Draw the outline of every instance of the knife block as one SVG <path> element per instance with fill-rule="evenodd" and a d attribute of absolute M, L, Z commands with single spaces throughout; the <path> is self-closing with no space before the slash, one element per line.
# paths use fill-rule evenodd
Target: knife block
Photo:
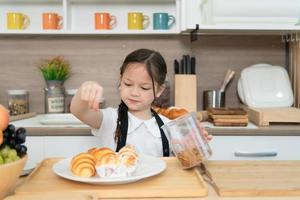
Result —
<path fill-rule="evenodd" d="M 174 91 L 175 97 L 175 106 L 178 107 L 182 107 L 186 109 L 190 112 L 196 112 L 197 110 L 197 78 L 195 74 L 178 74 L 176 75 L 175 76 L 175 84 L 174 82 L 175 89 L 175 93 Z"/>

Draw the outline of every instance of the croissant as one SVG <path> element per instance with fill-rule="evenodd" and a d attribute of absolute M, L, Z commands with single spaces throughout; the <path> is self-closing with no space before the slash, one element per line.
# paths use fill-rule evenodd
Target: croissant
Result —
<path fill-rule="evenodd" d="M 161 108 L 158 107 L 154 108 L 155 111 L 160 114 L 172 120 L 172 119 L 176 119 L 176 118 L 188 113 L 188 111 L 187 110 L 183 108 L 177 107 Z"/>
<path fill-rule="evenodd" d="M 88 152 L 96 158 L 96 167 L 101 165 L 108 164 L 118 164 L 118 160 L 117 156 L 114 151 L 113 152 L 110 148 L 104 147 L 100 148 L 93 148 L 88 150 Z"/>
<path fill-rule="evenodd" d="M 95 175 L 96 174 L 96 170 L 95 166 L 96 162 L 96 158 L 92 155 L 88 153 L 81 153 L 72 158 L 70 166 L 72 173 L 73 173 L 78 176 L 85 177 L 91 177 Z"/>

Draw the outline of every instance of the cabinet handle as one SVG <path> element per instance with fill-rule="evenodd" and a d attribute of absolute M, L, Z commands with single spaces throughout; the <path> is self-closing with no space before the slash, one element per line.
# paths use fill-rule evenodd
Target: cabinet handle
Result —
<path fill-rule="evenodd" d="M 245 152 L 238 151 L 234 152 L 234 155 L 237 157 L 273 157 L 277 156 L 277 152 L 275 151 L 258 152 Z"/>

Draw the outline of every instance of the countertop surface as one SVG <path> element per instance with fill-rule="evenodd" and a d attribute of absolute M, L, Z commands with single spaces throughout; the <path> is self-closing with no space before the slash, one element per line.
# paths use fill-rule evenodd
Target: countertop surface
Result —
<path fill-rule="evenodd" d="M 15 200 L 20 199 L 24 200 L 31 199 L 29 200 L 42 199 L 73 199 L 77 200 L 82 199 L 101 199 L 96 196 L 87 195 L 79 192 L 75 196 L 73 192 L 72 194 L 61 191 L 58 193 L 51 193 L 51 190 L 47 193 L 40 194 L 36 191 L 34 192 L 29 192 L 23 195 L 19 194 L 20 195 L 13 195 L 9 196 L 4 200 Z M 279 195 L 263 196 L 239 197 L 221 197 L 217 194 L 212 185 L 207 181 L 208 194 L 206 197 L 190 198 L 175 198 L 178 199 L 189 199 L 189 200 L 193 199 L 214 200 L 272 200 L 277 200 L 282 199 L 291 200 L 295 200 L 300 198 L 298 195 L 292 196 Z M 49 173 L 49 171 L 45 171 L 42 173 L 40 168 L 39 172 L 38 170 L 34 171 L 35 175 L 37 176 L 29 176 L 26 178 L 20 178 L 18 182 L 16 187 L 29 183 L 25 181 L 35 177 L 37 181 L 43 181 L 36 178 L 38 175 L 35 174 L 40 173 L 41 174 Z M 273 161 L 276 166 L 281 167 L 283 164 L 292 163 L 296 164 L 300 161 L 292 161 L 294 162 L 286 161 Z M 64 182 L 64 184 L 71 184 L 73 183 L 68 181 L 62 180 L 53 180 L 57 178 L 48 174 L 48 178 L 54 182 L 58 183 L 58 182 Z M 244 162 L 242 161 L 226 161 L 223 163 L 231 165 L 235 163 L 238 166 Z M 175 199 L 173 198 L 169 198 L 166 196 L 163 198 L 138 198 L 141 199 L 165 199 L 163 200 L 170 199 Z M 48 188 L 56 188 L 51 184 L 45 183 Z M 210 164 L 216 163 L 220 164 L 224 161 L 215 161 L 217 162 L 212 161 Z M 77 188 L 74 184 L 74 190 L 80 190 L 80 188 L 77 184 Z M 295 185 L 295 188 L 298 188 L 298 181 Z M 135 198 L 120 198 L 123 199 L 137 199 Z M 43 165 L 44 169 L 45 169 L 47 165 Z M 112 199 L 110 198 L 100 198 L 103 199 Z M 286 171 L 282 173 L 288 173 Z M 251 184 L 249 187 L 253 187 Z M 45 176 L 40 176 L 41 178 Z M 92 191 L 92 188 L 89 190 Z M 122 190 L 119 191 L 122 192 Z M 47 159 L 50 160 L 52 159 Z"/>
<path fill-rule="evenodd" d="M 65 136 L 90 136 L 91 132 L 90 127 L 82 123 L 71 114 L 51 114 L 49 115 L 41 114 L 35 116 L 31 118 L 20 120 L 12 122 L 16 127 L 22 127 L 26 128 L 28 136 L 56 136 L 60 135 Z M 204 126 L 209 133 L 213 135 L 235 135 L 239 136 L 248 135 L 266 135 L 295 136 L 300 135 L 300 124 L 279 124 L 262 127 L 259 127 L 250 122 L 247 127 L 218 127 L 214 126 L 209 122 L 201 122 L 202 126 Z"/>

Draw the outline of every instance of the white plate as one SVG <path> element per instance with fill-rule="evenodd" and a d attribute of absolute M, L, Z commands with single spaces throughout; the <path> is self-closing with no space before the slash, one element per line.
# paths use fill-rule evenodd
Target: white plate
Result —
<path fill-rule="evenodd" d="M 39 122 L 44 125 L 63 125 L 67 124 L 72 125 L 82 125 L 83 123 L 73 115 L 68 113 L 64 114 L 49 114 L 43 115 L 40 117 Z"/>
<path fill-rule="evenodd" d="M 139 164 L 136 170 L 132 176 L 125 177 L 103 178 L 102 178 L 97 175 L 93 177 L 88 178 L 76 176 L 71 172 L 69 168 L 70 164 L 72 158 L 68 158 L 60 161 L 53 166 L 53 171 L 58 175 L 64 178 L 74 181 L 92 184 L 103 184 L 108 185 L 119 184 L 123 184 L 133 182 L 153 176 L 158 174 L 162 172 L 166 169 L 166 162 L 161 159 L 156 157 L 148 156 L 140 156 L 139 159 Z"/>
<path fill-rule="evenodd" d="M 293 94 L 289 78 L 285 68 L 278 66 L 274 66 L 267 64 L 257 64 L 246 68 L 242 70 L 240 78 L 238 82 L 238 88 L 237 88 L 239 96 L 243 103 L 251 107 L 290 107 L 293 103 Z"/>

